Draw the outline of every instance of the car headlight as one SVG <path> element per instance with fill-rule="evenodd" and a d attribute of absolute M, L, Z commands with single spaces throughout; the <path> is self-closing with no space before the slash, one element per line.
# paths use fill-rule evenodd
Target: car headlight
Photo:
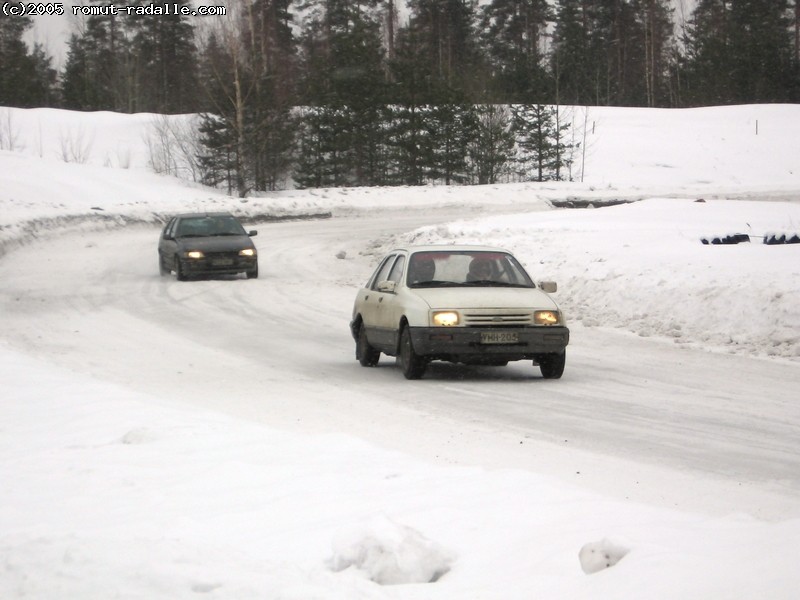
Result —
<path fill-rule="evenodd" d="M 189 251 L 185 253 L 185 257 L 192 259 L 200 259 L 204 258 L 204 253 L 201 251 L 194 250 L 196 251 Z"/>
<path fill-rule="evenodd" d="M 558 311 L 546 310 L 539 311 L 534 311 L 534 323 L 537 325 L 555 325 L 559 324 L 560 320 L 560 316 Z"/>
<path fill-rule="evenodd" d="M 433 326 L 448 327 L 457 326 L 459 323 L 459 314 L 454 311 L 442 311 L 438 312 L 434 312 L 432 316 Z"/>
<path fill-rule="evenodd" d="M 239 256 L 243 256 L 252 257 L 256 255 L 256 253 L 255 249 L 247 248 L 248 249 L 243 249 L 238 252 Z"/>

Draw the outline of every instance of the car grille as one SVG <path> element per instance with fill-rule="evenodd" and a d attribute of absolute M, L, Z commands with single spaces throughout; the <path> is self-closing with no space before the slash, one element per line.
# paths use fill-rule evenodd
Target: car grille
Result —
<path fill-rule="evenodd" d="M 240 258 L 237 251 L 228 251 L 224 252 L 214 252 L 206 253 L 206 266 L 213 269 L 222 269 L 229 268 L 233 266 L 238 266 L 240 262 Z"/>
<path fill-rule="evenodd" d="M 230 251 L 226 252 L 206 252 L 206 258 L 211 259 L 237 259 L 239 255 L 238 256 L 238 251 Z"/>
<path fill-rule="evenodd" d="M 533 311 L 522 310 L 518 309 L 492 309 L 480 310 L 476 309 L 462 312 L 465 326 L 520 326 L 533 325 L 534 321 L 533 315 Z"/>

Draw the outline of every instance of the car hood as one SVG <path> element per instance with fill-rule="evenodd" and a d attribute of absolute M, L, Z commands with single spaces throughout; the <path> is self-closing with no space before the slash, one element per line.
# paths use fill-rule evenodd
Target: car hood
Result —
<path fill-rule="evenodd" d="M 177 242 L 180 250 L 198 250 L 210 252 L 217 252 L 236 251 L 247 248 L 254 248 L 254 244 L 248 235 L 238 235 L 236 236 L 217 236 L 180 238 Z"/>
<path fill-rule="evenodd" d="M 538 289 L 530 288 L 482 287 L 453 287 L 451 288 L 425 288 L 409 289 L 410 292 L 417 295 L 429 305 L 431 309 L 503 308 L 515 308 L 558 309 L 557 305 L 550 296 Z"/>

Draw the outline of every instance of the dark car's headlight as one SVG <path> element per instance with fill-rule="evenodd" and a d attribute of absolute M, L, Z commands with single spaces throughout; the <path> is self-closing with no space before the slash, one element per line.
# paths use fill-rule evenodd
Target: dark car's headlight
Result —
<path fill-rule="evenodd" d="M 256 250 L 251 248 L 247 248 L 239 251 L 239 256 L 253 257 L 256 256 Z"/>
<path fill-rule="evenodd" d="M 196 250 L 191 250 L 193 251 L 189 251 L 185 252 L 185 256 L 186 258 L 195 259 L 201 259 L 205 257 L 204 253 L 202 251 Z"/>
<path fill-rule="evenodd" d="M 534 312 L 534 323 L 537 325 L 558 325 L 560 322 L 560 316 L 558 311 L 548 310 L 540 310 Z"/>

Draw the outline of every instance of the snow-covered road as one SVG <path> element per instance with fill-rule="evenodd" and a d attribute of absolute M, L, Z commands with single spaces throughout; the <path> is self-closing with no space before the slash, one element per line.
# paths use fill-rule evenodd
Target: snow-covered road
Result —
<path fill-rule="evenodd" d="M 405 381 L 391 358 L 383 357 L 377 369 L 362 369 L 354 359 L 348 323 L 355 290 L 371 272 L 382 247 L 395 235 L 416 227 L 454 219 L 453 209 L 437 208 L 423 214 L 395 211 L 360 213 L 325 220 L 263 224 L 259 225 L 260 280 L 232 278 L 182 283 L 159 277 L 156 265 L 157 230 L 149 226 L 51 237 L 7 253 L 0 261 L 0 311 L 4 316 L 0 337 L 19 350 L 168 401 L 205 408 L 288 430 L 349 433 L 389 448 L 444 463 L 529 469 L 614 495 L 683 509 L 727 513 L 745 506 L 753 516 L 769 519 L 800 516 L 800 409 L 791 392 L 800 388 L 800 371 L 794 363 L 703 351 L 607 329 L 572 324 L 572 337 L 564 379 L 545 382 L 528 362 L 502 368 L 434 365 L 422 381 Z M 665 477 L 674 483 L 667 495 L 663 486 Z"/>
<path fill-rule="evenodd" d="M 800 580 L 795 562 L 800 540 L 800 246 L 760 244 L 767 233 L 800 233 L 800 106 L 796 105 L 753 105 L 677 110 L 594 107 L 575 111 L 593 123 L 580 160 L 581 181 L 504 183 L 495 185 L 289 190 L 241 197 L 148 171 L 153 116 L 0 108 L 14 147 L 0 150 L 0 598 L 103 600 L 112 597 L 159 599 L 405 600 L 654 599 L 796 600 Z M 544 381 L 530 364 L 474 369 L 437 363 L 421 381 L 406 381 L 389 358 L 372 370 L 357 365 L 348 328 L 353 297 L 389 244 L 409 242 L 498 244 L 513 251 L 537 279 L 556 279 L 572 333 L 567 369 L 561 381 Z M 157 222 L 178 212 L 228 209 L 258 230 L 262 278 L 179 282 L 157 276 Z M 594 210 L 553 210 L 553 203 L 569 200 L 640 202 Z M 87 139 L 85 164 L 63 162 L 64 139 Z M 701 237 L 752 234 L 752 243 L 729 246 L 700 245 Z M 331 220 L 253 224 L 260 219 L 332 212 Z M 170 122 L 185 123 L 192 115 L 174 115 Z"/>

